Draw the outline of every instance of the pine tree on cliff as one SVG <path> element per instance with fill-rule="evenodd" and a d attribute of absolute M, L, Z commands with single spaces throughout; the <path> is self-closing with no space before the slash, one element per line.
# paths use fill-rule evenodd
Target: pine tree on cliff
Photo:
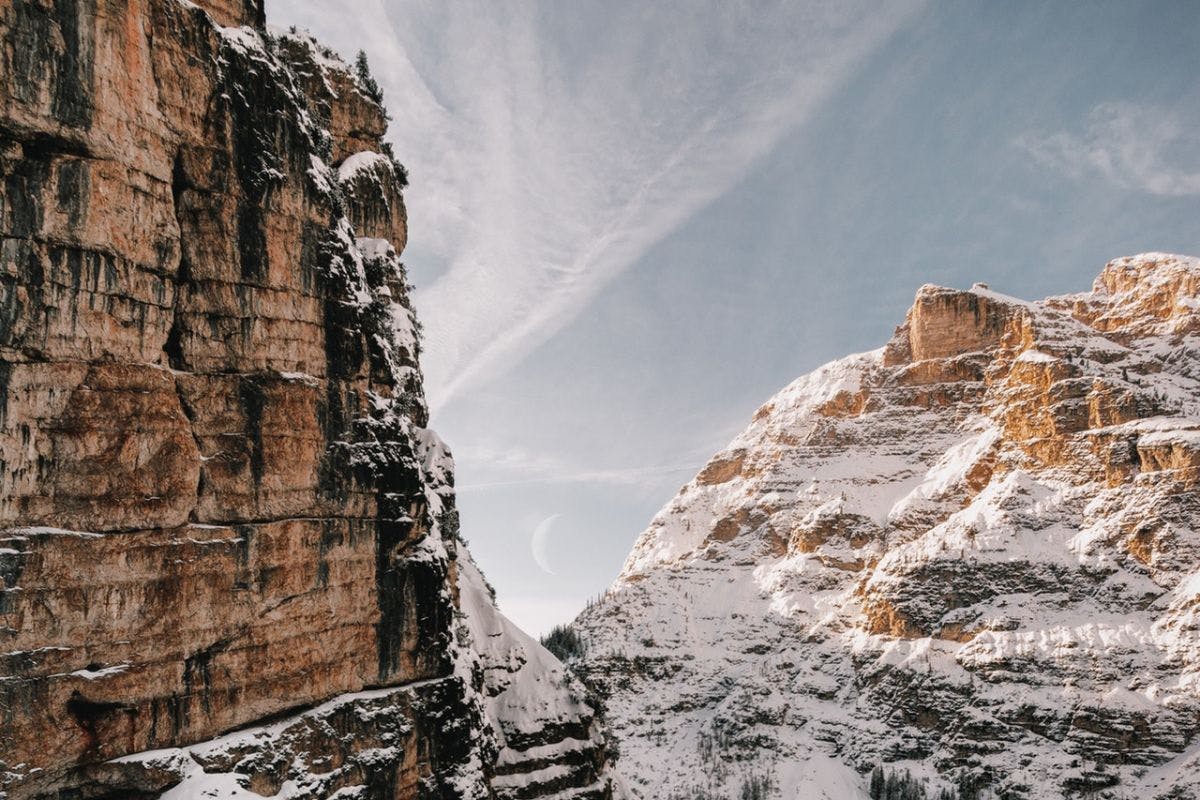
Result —
<path fill-rule="evenodd" d="M 360 85 L 365 95 L 379 105 L 383 106 L 383 90 L 371 74 L 367 56 L 364 50 L 359 50 L 356 57 L 355 70 Z"/>
<path fill-rule="evenodd" d="M 882 767 L 876 766 L 872 771 L 870 776 L 869 797 L 873 800 L 883 800 L 885 789 L 885 775 Z"/>

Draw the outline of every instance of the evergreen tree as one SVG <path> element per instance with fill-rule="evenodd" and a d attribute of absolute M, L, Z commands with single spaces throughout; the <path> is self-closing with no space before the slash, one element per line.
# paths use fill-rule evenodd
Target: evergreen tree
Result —
<path fill-rule="evenodd" d="M 397 181 L 401 188 L 408 186 L 409 177 L 406 167 L 396 158 L 393 147 L 389 141 L 383 141 L 381 147 L 382 153 L 390 159 L 394 168 Z"/>
<path fill-rule="evenodd" d="M 357 79 L 364 94 L 376 103 L 382 106 L 383 102 L 383 91 L 371 74 L 366 52 L 360 49 L 357 54 L 355 65 Z"/>
<path fill-rule="evenodd" d="M 954 789 L 943 788 L 933 793 L 923 780 L 914 776 L 908 769 L 901 772 L 876 765 L 871 771 L 868 784 L 868 795 L 871 800 L 981 800 L 995 796 L 986 790 L 987 776 L 965 772 L 959 774 Z M 1026 796 L 1027 788 L 1017 786 L 1011 791 L 1001 793 L 999 797 L 1017 799 Z"/>
<path fill-rule="evenodd" d="M 885 784 L 885 779 L 884 772 L 881 766 L 877 766 L 872 770 L 870 778 L 869 795 L 872 800 L 884 800 Z"/>
<path fill-rule="evenodd" d="M 568 662 L 583 655 L 585 651 L 585 646 L 578 634 L 570 625 L 555 625 L 550 632 L 541 638 L 541 644 L 561 661 Z"/>
<path fill-rule="evenodd" d="M 744 780 L 741 787 L 740 800 L 765 800 L 769 797 L 770 783 L 768 778 L 760 776 L 753 776 Z"/>

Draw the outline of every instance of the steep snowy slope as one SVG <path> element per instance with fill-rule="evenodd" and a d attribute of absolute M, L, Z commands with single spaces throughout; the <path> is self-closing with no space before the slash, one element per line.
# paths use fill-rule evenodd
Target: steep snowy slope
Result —
<path fill-rule="evenodd" d="M 612 771 L 607 768 L 606 742 L 592 706 L 584 699 L 586 691 L 551 653 L 498 612 L 492 590 L 464 549 L 458 561 L 460 601 L 475 650 L 479 655 L 484 675 L 487 715 L 500 749 L 491 786 L 501 800 L 553 796 L 567 800 L 603 800 L 612 796 Z"/>
<path fill-rule="evenodd" d="M 643 533 L 608 596 L 576 621 L 589 649 L 579 668 L 603 695 L 621 748 L 623 772 L 643 797 L 749 796 L 767 786 L 772 797 L 865 798 L 867 773 L 876 765 L 921 777 L 931 797 L 944 789 L 968 797 L 1200 797 L 1200 501 L 1200 259 L 1149 254 L 1110 262 L 1090 292 L 1027 303 L 977 285 L 967 292 L 926 285 L 887 347 L 830 363 L 784 389 L 761 408 L 748 428 L 684 487 Z"/>

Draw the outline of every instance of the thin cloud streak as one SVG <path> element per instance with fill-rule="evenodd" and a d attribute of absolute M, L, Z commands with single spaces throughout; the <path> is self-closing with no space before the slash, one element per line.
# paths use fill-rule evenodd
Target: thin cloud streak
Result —
<path fill-rule="evenodd" d="M 671 75 L 659 86 L 637 86 L 640 76 L 605 82 L 603 73 L 591 84 L 605 100 L 580 103 L 575 90 L 548 76 L 570 73 L 571 67 L 534 48 L 492 70 L 513 84 L 504 94 L 512 105 L 478 104 L 485 111 L 466 123 L 483 134 L 490 164 L 473 184 L 441 187 L 478 218 L 494 214 L 497 202 L 508 210 L 504 223 L 468 226 L 459 253 L 449 254 L 450 269 L 417 298 L 431 329 L 427 372 L 431 401 L 438 406 L 508 367 L 566 324 L 607 284 L 677 226 L 730 188 L 828 95 L 865 56 L 907 19 L 906 13 L 845 4 L 821 9 L 809 22 L 812 38 L 755 39 L 756 52 L 742 51 L 729 40 L 713 51 L 687 37 L 711 33 L 707 26 L 654 33 L 677 39 L 666 55 L 653 54 L 647 72 Z M 715 59 L 735 81 L 714 101 L 708 88 L 684 82 L 706 72 L 697 61 Z M 620 44 L 637 38 L 623 30 L 599 44 L 614 49 L 592 56 L 605 65 L 638 64 L 639 56 Z M 474 41 L 497 29 L 485 20 L 471 36 Z M 528 28 L 521 24 L 518 42 L 529 43 Z M 687 20 L 684 13 L 651 21 Z M 543 166 L 530 174 L 516 174 L 534 164 Z M 502 88 L 473 86 L 486 95 Z M 717 109 L 705 116 L 695 114 L 700 108 Z M 727 12 L 743 19 L 754 12 Z"/>

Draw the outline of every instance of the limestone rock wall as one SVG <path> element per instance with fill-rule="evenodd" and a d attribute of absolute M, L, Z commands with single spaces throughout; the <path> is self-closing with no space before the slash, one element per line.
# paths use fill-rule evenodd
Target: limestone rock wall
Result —
<path fill-rule="evenodd" d="M 205 10 L 219 25 L 236 27 L 241 26 L 250 26 L 261 28 L 265 26 L 265 15 L 263 0 L 194 0 L 196 4 Z"/>
<path fill-rule="evenodd" d="M 497 750 L 483 700 L 483 671 L 467 630 L 457 622 L 457 527 L 449 452 L 426 426 L 416 323 L 400 253 L 407 239 L 403 170 L 382 141 L 388 119 L 343 63 L 307 36 L 266 34 L 261 0 L 3 0 L 0 17 L 0 797 L 194 797 L 206 786 L 222 796 L 300 786 L 295 796 L 488 797 Z"/>
<path fill-rule="evenodd" d="M 3 279 L 0 296 L 5 401 L 0 418 L 0 522 L 10 529 L 3 537 L 3 757 L 15 796 L 74 781 L 78 765 L 207 738 L 276 712 L 371 686 L 449 675 L 452 604 L 446 592 L 449 558 L 416 558 L 442 520 L 431 520 L 426 492 L 439 490 L 422 467 L 424 409 L 414 347 L 401 347 L 390 328 L 411 328 L 404 274 L 393 249 L 361 250 L 348 220 L 348 201 L 361 216 L 376 198 L 362 192 L 346 199 L 336 187 L 331 134 L 299 113 L 312 104 L 290 77 L 290 61 L 317 61 L 307 41 L 283 49 L 249 28 L 220 28 L 201 8 L 175 2 L 14 2 L 0 16 L 7 60 L 3 90 Z M 354 114 L 375 118 L 358 129 L 383 133 L 385 114 L 339 75 Z M 261 6 L 213 3 L 217 23 L 261 22 Z M 380 146 L 359 132 L 354 147 Z"/>

